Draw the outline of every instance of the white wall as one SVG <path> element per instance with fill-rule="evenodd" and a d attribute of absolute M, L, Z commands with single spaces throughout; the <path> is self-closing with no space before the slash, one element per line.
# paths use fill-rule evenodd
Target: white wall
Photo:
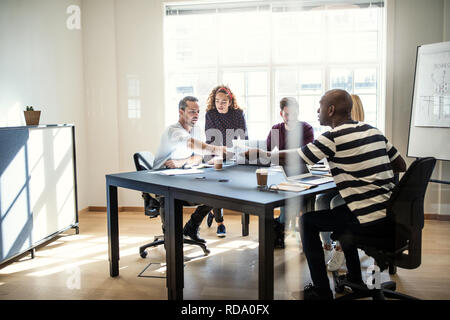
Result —
<path fill-rule="evenodd" d="M 392 87 L 387 89 L 387 117 L 392 116 L 391 127 L 386 130 L 390 139 L 404 157 L 409 165 L 415 159 L 406 157 L 414 77 L 417 46 L 430 43 L 445 41 L 444 33 L 449 37 L 448 31 L 444 32 L 448 28 L 449 6 L 450 0 L 434 0 L 428 1 L 420 0 L 388 0 L 388 15 L 391 19 L 388 23 L 388 46 L 387 64 L 388 68 L 387 75 L 387 84 Z M 425 212 L 429 213 L 450 214 L 450 189 L 444 185 L 430 183 L 427 192 L 425 207 Z M 448 162 L 438 161 L 432 178 L 450 180 L 450 166 Z"/>
<path fill-rule="evenodd" d="M 105 174 L 130 171 L 135 171 L 132 155 L 137 151 L 148 150 L 156 154 L 161 133 L 164 129 L 164 86 L 162 36 L 162 6 L 160 1 L 134 0 L 121 1 L 107 0 L 82 0 L 84 57 L 85 63 L 86 102 L 90 141 L 89 146 L 89 174 L 91 181 L 89 188 L 89 206 L 105 206 Z M 130 75 L 138 78 L 140 82 L 141 117 L 137 119 L 128 119 L 128 96 L 127 79 Z M 123 206 L 143 206 L 142 199 L 139 193 L 134 191 L 119 189 L 119 204 Z"/>
<path fill-rule="evenodd" d="M 163 57 L 162 6 L 160 1 L 136 0 L 120 1 L 116 2 L 116 30 L 117 52 L 117 67 L 119 118 L 120 135 L 119 140 L 120 150 L 119 163 L 122 171 L 133 171 L 135 168 L 132 157 L 136 151 L 149 150 L 155 154 L 159 145 L 160 137 L 164 129 L 164 86 Z M 141 119 L 129 119 L 127 115 L 127 75 L 133 75 L 138 77 L 140 81 L 141 103 Z M 136 191 L 122 190 L 120 195 L 124 205 L 143 206 L 142 199 Z"/>
<path fill-rule="evenodd" d="M 121 171 L 119 164 L 119 154 L 120 150 L 119 137 L 121 133 L 118 120 L 117 77 L 117 67 L 115 22 L 115 8 L 114 1 L 108 0 L 82 1 L 82 27 L 84 62 L 86 115 L 89 140 L 88 145 L 88 154 L 89 164 L 87 169 L 89 178 L 88 195 L 88 206 L 105 206 L 106 200 L 105 175 L 109 173 L 116 173 Z"/>
<path fill-rule="evenodd" d="M 41 110 L 41 124 L 74 123 L 76 128 L 77 167 L 79 208 L 85 208 L 88 204 L 87 197 L 88 191 L 86 150 L 87 142 L 85 112 L 83 95 L 84 89 L 82 55 L 82 43 L 81 30 L 67 30 L 66 21 L 69 16 L 66 12 L 66 8 L 72 4 L 79 4 L 79 0 L 1 0 L 0 5 L 0 126 L 16 126 L 25 125 L 23 114 L 24 106 L 32 105 Z"/>

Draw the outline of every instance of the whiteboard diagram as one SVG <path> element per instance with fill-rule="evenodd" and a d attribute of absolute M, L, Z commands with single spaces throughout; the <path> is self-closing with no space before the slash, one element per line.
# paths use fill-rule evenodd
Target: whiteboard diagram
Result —
<path fill-rule="evenodd" d="M 423 53 L 418 61 L 417 70 L 417 101 L 414 126 L 423 127 L 439 127 L 450 128 L 450 51 L 435 53 Z"/>
<path fill-rule="evenodd" d="M 416 65 L 413 94 L 407 153 L 407 157 L 434 157 L 437 159 L 450 161 L 450 41 L 444 42 L 428 44 L 424 44 L 417 47 Z"/>

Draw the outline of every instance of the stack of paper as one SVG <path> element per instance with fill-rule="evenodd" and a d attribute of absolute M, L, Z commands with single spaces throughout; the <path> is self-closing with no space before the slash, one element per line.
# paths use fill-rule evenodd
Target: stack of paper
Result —
<path fill-rule="evenodd" d="M 298 183 L 288 182 L 283 182 L 279 184 L 271 187 L 271 189 L 285 191 L 299 192 L 302 191 L 315 187 L 315 185 L 310 185 Z"/>

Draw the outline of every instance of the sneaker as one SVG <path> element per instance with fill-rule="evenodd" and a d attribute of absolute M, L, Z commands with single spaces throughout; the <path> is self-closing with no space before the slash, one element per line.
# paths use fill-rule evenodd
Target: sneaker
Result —
<path fill-rule="evenodd" d="M 311 284 L 308 284 L 304 289 L 304 300 L 333 300 L 333 294 L 331 290 L 330 289 L 322 290 L 316 287 Z"/>
<path fill-rule="evenodd" d="M 332 257 L 328 263 L 327 266 L 328 271 L 332 271 L 331 272 L 339 270 L 343 265 L 345 262 L 345 257 L 343 251 L 339 250 L 334 250 L 334 253 Z"/>
<path fill-rule="evenodd" d="M 347 272 L 346 274 L 338 276 L 338 281 L 341 283 L 345 283 L 347 282 L 361 286 L 364 289 L 368 288 L 367 287 L 365 283 L 363 281 L 361 276 L 357 277 L 356 276 L 354 280 Z"/>
<path fill-rule="evenodd" d="M 225 237 L 226 235 L 226 228 L 224 224 L 220 224 L 217 228 L 217 232 L 216 233 L 218 237 Z"/>
<path fill-rule="evenodd" d="M 205 242 L 207 241 L 199 237 L 199 226 L 193 224 L 192 220 L 189 220 L 186 224 L 183 230 L 183 235 L 190 238 L 195 241 L 203 243 L 207 243 Z"/>
<path fill-rule="evenodd" d="M 212 223 L 214 219 L 214 215 L 211 211 L 208 213 L 207 220 L 207 224 L 208 228 L 211 227 Z"/>

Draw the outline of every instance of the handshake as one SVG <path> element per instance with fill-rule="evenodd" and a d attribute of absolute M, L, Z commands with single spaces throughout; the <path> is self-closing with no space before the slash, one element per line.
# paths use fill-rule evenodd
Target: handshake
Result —
<path fill-rule="evenodd" d="M 278 164 L 277 152 L 269 152 L 261 149 L 255 148 L 250 148 L 237 154 L 236 159 L 237 164 L 252 164 L 263 165 Z"/>
<path fill-rule="evenodd" d="M 265 165 L 269 165 L 272 163 L 278 164 L 278 157 L 274 156 L 278 153 L 268 152 L 264 150 L 256 148 L 239 149 L 233 148 L 234 149 L 224 147 L 223 154 L 217 154 L 216 158 L 222 155 L 224 160 L 235 160 L 237 164 L 246 164 Z M 213 158 L 207 163 L 213 164 Z"/>

